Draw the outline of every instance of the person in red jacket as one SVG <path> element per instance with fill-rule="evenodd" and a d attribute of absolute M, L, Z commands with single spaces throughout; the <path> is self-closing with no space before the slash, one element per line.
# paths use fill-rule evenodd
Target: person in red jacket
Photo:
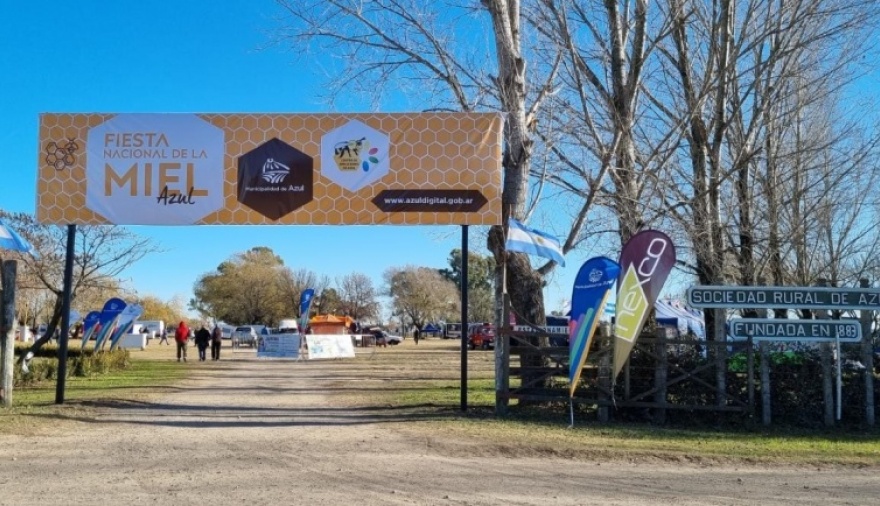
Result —
<path fill-rule="evenodd" d="M 181 320 L 175 332 L 175 339 L 177 346 L 177 359 L 179 363 L 182 359 L 186 363 L 187 346 L 190 331 L 185 322 Z"/>

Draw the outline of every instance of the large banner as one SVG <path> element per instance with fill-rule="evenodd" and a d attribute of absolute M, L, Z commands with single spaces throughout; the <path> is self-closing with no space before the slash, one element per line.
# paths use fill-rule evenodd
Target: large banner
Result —
<path fill-rule="evenodd" d="M 612 285 L 616 282 L 621 267 L 612 260 L 605 257 L 595 257 L 586 261 L 579 270 L 574 283 L 571 302 L 571 314 L 569 324 L 569 362 L 570 396 L 573 397 L 584 365 L 587 358 L 594 333 L 601 316 Z"/>
<path fill-rule="evenodd" d="M 615 331 L 614 378 L 619 373 L 628 358 L 648 316 L 650 310 L 657 298 L 676 260 L 675 248 L 670 238 L 660 231 L 647 230 L 632 236 L 622 249 L 620 259 L 620 274 L 616 306 Z"/>
<path fill-rule="evenodd" d="M 351 335 L 343 334 L 310 334 L 305 336 L 308 350 L 308 359 L 354 358 L 355 354 Z"/>
<path fill-rule="evenodd" d="M 300 358 L 301 335 L 297 333 L 285 333 L 283 334 L 278 334 L 262 335 L 258 337 L 257 346 L 257 352 L 256 356 L 259 358 L 273 358 L 296 359 Z"/>
<path fill-rule="evenodd" d="M 46 114 L 40 115 L 37 216 L 41 223 L 179 225 L 202 224 L 311 224 L 315 225 L 380 224 L 438 225 L 443 224 L 496 225 L 501 223 L 501 163 L 503 115 L 494 113 L 329 114 Z"/>
<path fill-rule="evenodd" d="M 305 333 L 309 320 L 309 315 L 311 303 L 314 297 L 314 288 L 307 288 L 302 292 L 300 302 L 300 316 L 299 329 L 301 333 Z"/>

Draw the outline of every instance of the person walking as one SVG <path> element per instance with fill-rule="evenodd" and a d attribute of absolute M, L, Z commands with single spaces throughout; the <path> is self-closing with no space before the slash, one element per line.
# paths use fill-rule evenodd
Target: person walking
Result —
<path fill-rule="evenodd" d="M 414 341 L 416 345 L 418 345 L 420 337 L 420 331 L 417 326 L 414 330 Z"/>
<path fill-rule="evenodd" d="M 219 360 L 220 356 L 220 352 L 222 341 L 222 331 L 218 324 L 214 326 L 211 336 L 211 352 L 212 360 Z"/>
<path fill-rule="evenodd" d="M 164 342 L 167 345 L 171 344 L 168 341 L 168 335 L 167 331 L 164 327 L 161 333 L 161 338 L 159 343 L 160 345 Z"/>
<path fill-rule="evenodd" d="M 211 332 L 202 324 L 199 329 L 194 335 L 195 343 L 198 349 L 199 361 L 206 361 L 206 351 L 211 341 Z"/>
<path fill-rule="evenodd" d="M 181 320 L 175 332 L 175 339 L 177 347 L 177 359 L 179 363 L 182 360 L 186 362 L 187 349 L 189 333 L 189 329 L 184 321 Z"/>

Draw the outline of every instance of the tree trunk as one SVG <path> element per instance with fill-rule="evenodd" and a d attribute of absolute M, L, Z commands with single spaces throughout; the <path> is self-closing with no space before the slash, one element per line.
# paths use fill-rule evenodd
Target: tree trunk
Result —
<path fill-rule="evenodd" d="M 55 330 L 59 326 L 62 316 L 63 294 L 56 293 L 56 301 L 53 310 L 53 314 L 51 319 L 47 326 L 46 332 L 43 335 L 36 338 L 33 344 L 29 349 L 29 353 L 35 353 L 43 346 L 48 343 L 51 338 L 54 334 Z M 22 354 L 18 363 L 22 363 L 28 354 Z"/>
<path fill-rule="evenodd" d="M 12 400 L 14 352 L 14 339 L 16 323 L 15 318 L 15 300 L 17 269 L 16 261 L 9 260 L 0 262 L 0 279 L 2 279 L 2 288 L 0 300 L 0 326 L 2 345 L 0 352 L 0 381 L 3 381 L 0 385 L 0 396 L 5 407 L 10 407 Z"/>
<path fill-rule="evenodd" d="M 502 226 L 491 228 L 487 246 L 493 253 L 497 266 L 506 261 L 507 287 L 513 307 L 517 312 L 536 324 L 543 324 L 545 320 L 543 304 L 543 285 L 541 277 L 532 267 L 526 255 L 505 253 L 504 244 L 504 234 L 508 218 L 524 219 L 533 142 L 526 118 L 525 61 L 521 54 L 520 25 L 520 4 L 518 0 L 482 0 L 490 13 L 494 27 L 499 74 L 498 80 L 502 109 L 506 116 L 504 131 L 505 145 L 503 158 L 504 184 L 502 192 Z M 496 324 L 500 324 L 507 315 L 501 315 L 500 306 L 497 302 Z M 504 279 L 496 279 L 497 286 L 505 286 Z"/>

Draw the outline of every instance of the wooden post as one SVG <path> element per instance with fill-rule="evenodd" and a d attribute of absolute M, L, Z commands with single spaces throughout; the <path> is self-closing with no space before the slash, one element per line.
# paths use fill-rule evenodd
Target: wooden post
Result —
<path fill-rule="evenodd" d="M 654 417 L 654 423 L 660 425 L 665 424 L 666 420 L 667 387 L 668 367 L 668 361 L 665 328 L 658 327 L 655 334 L 657 339 L 655 346 L 655 353 L 658 358 L 658 363 L 655 369 L 655 387 L 654 402 L 661 407 L 655 408 Z"/>
<path fill-rule="evenodd" d="M 3 406 L 9 408 L 12 404 L 15 330 L 16 326 L 15 315 L 15 290 L 17 274 L 17 263 L 14 259 L 2 262 L 2 296 L 0 300 L 0 329 L 5 330 L 5 334 L 0 336 L 2 344 L 0 348 L 0 388 Z"/>
<path fill-rule="evenodd" d="M 770 362 L 769 343 L 765 341 L 760 341 L 760 358 L 762 407 L 762 424 L 768 427 L 771 423 L 771 393 L 770 370 Z"/>
<path fill-rule="evenodd" d="M 833 373 L 832 347 L 830 343 L 822 343 L 820 346 L 820 358 L 822 373 L 823 396 L 824 412 L 823 422 L 826 427 L 830 427 L 834 425 L 834 396 Z"/>
<path fill-rule="evenodd" d="M 611 396 L 607 392 L 613 388 L 611 358 L 613 354 L 612 344 L 613 340 L 609 326 L 603 324 L 599 326 L 600 345 L 603 352 L 599 361 L 598 380 L 600 387 L 599 394 L 599 398 L 606 401 L 610 400 Z M 609 405 L 605 404 L 598 407 L 597 412 L 597 417 L 599 422 L 606 423 L 610 421 L 610 415 L 611 411 Z"/>
<path fill-rule="evenodd" d="M 762 385 L 761 389 L 762 393 L 762 411 L 765 407 L 767 414 L 765 426 L 770 424 L 770 403 L 769 366 L 765 352 L 764 341 L 761 341 L 759 354 L 762 363 L 761 376 Z M 751 416 L 754 417 L 755 411 L 755 349 L 753 336 L 749 336 L 747 341 L 748 345 L 748 366 L 749 407 Z M 758 318 L 768 319 L 768 310 L 765 308 L 757 308 L 757 314 Z M 758 281 L 758 286 L 766 287 L 767 283 L 765 278 L 759 276 Z M 767 380 L 766 384 L 763 383 L 764 377 L 764 370 L 763 365 L 767 365 Z M 765 388 L 766 387 L 766 406 L 763 405 Z"/>
<path fill-rule="evenodd" d="M 496 389 L 495 412 L 496 416 L 504 416 L 508 414 L 509 398 L 509 345 L 510 333 L 513 329 L 508 318 L 503 318 L 501 328 L 495 341 L 495 371 L 496 379 L 495 383 Z M 503 315 L 510 315 L 510 302 L 508 294 L 504 294 L 503 301 Z"/>
<path fill-rule="evenodd" d="M 865 423 L 872 428 L 875 424 L 874 381 L 873 341 L 872 334 L 873 311 L 863 310 L 860 313 L 860 319 L 862 330 L 861 353 L 861 363 L 865 366 L 864 373 L 865 399 Z M 870 284 L 868 279 L 862 278 L 860 281 L 860 288 L 868 288 Z"/>
<path fill-rule="evenodd" d="M 823 398 L 824 410 L 823 422 L 825 426 L 829 427 L 834 425 L 835 415 L 833 371 L 832 347 L 830 343 L 825 342 L 820 345 L 820 359 L 822 371 Z M 828 315 L 827 310 L 816 310 L 813 315 L 817 319 L 827 319 Z M 823 277 L 817 280 L 816 286 L 821 287 L 827 287 L 828 283 Z"/>
<path fill-rule="evenodd" d="M 750 416 L 754 418 L 755 410 L 755 383 L 754 376 L 755 372 L 754 361 L 754 342 L 752 336 L 747 337 L 747 383 L 748 401 Z"/>
<path fill-rule="evenodd" d="M 714 309 L 715 313 L 714 318 L 715 333 L 714 333 L 717 346 L 715 347 L 716 377 L 716 406 L 721 408 L 727 405 L 726 383 L 727 347 L 726 344 L 726 330 L 725 326 L 726 318 L 726 314 L 724 309 Z"/>

